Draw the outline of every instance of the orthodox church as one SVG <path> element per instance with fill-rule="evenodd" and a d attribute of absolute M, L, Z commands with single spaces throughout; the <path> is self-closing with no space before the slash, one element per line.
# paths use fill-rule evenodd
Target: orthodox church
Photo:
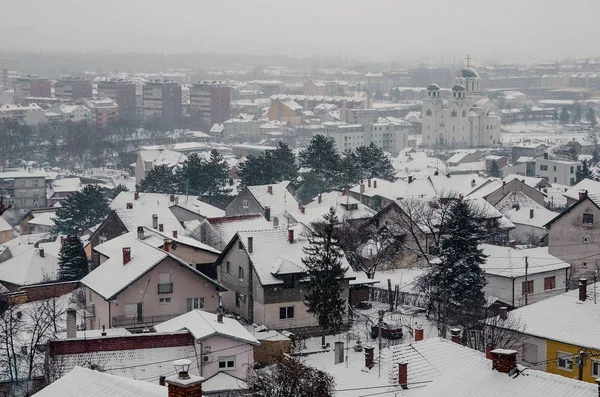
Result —
<path fill-rule="evenodd" d="M 423 100 L 422 111 L 422 146 L 427 147 L 460 148 L 489 147 L 498 145 L 500 141 L 500 111 L 496 105 L 486 97 L 481 95 L 481 78 L 479 74 L 470 64 L 470 57 L 466 57 L 466 67 L 459 72 L 456 78 L 456 83 L 452 88 L 449 98 L 442 98 L 440 87 L 436 84 L 430 84 L 427 88 L 427 97 Z"/>

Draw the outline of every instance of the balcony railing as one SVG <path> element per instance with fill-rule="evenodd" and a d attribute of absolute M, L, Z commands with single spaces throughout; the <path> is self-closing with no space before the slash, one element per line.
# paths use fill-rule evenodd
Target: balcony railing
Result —
<path fill-rule="evenodd" d="M 162 284 L 158 284 L 158 294 L 162 294 L 171 293 L 173 292 L 173 284 L 171 283 L 166 283 Z"/>
<path fill-rule="evenodd" d="M 135 316 L 131 317 L 123 316 L 112 317 L 112 327 L 136 328 L 137 327 L 152 326 L 168 320 L 184 313 L 177 313 L 175 314 L 171 314 L 148 316 L 141 316 L 143 317 Z"/>

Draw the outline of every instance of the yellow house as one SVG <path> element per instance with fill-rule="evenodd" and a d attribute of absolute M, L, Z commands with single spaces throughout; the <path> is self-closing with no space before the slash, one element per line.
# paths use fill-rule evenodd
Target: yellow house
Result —
<path fill-rule="evenodd" d="M 285 101 L 276 101 L 273 106 L 270 107 L 268 111 L 268 116 L 269 120 L 277 120 L 286 122 L 291 125 L 295 126 L 301 124 L 302 118 L 302 113 L 303 107 L 296 102 L 292 100 L 287 100 Z"/>
<path fill-rule="evenodd" d="M 508 314 L 510 320 L 503 323 L 510 324 L 510 329 L 518 331 L 522 336 L 521 348 L 519 352 L 519 360 L 522 365 L 570 378 L 577 379 L 592 383 L 600 376 L 600 283 L 588 285 L 586 279 L 580 279 L 579 288 L 514 310 Z"/>

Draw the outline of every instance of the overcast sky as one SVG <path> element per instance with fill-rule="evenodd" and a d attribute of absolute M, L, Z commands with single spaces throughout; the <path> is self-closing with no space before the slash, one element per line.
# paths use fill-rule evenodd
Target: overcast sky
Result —
<path fill-rule="evenodd" d="M 216 51 L 230 53 L 244 52 L 281 53 L 292 55 L 344 55 L 348 57 L 362 56 L 374 59 L 424 60 L 462 59 L 467 52 L 477 59 L 524 60 L 600 56 L 599 35 L 600 0 L 413 0 L 114 0 L 7 0 L 0 8 L 0 48 L 42 51 L 66 51 L 159 52 L 172 53 Z"/>

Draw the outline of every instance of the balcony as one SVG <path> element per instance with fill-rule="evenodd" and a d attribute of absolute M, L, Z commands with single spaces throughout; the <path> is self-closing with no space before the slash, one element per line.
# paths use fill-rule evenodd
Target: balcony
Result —
<path fill-rule="evenodd" d="M 158 284 L 158 294 L 163 294 L 172 293 L 173 291 L 173 283 L 165 283 L 163 284 Z"/>
<path fill-rule="evenodd" d="M 118 316 L 112 318 L 112 327 L 115 328 L 121 327 L 126 328 L 138 328 L 149 327 L 163 322 L 181 315 L 182 313 L 178 313 L 176 314 L 169 314 L 149 316 L 134 316 L 130 317 L 126 316 Z"/>

